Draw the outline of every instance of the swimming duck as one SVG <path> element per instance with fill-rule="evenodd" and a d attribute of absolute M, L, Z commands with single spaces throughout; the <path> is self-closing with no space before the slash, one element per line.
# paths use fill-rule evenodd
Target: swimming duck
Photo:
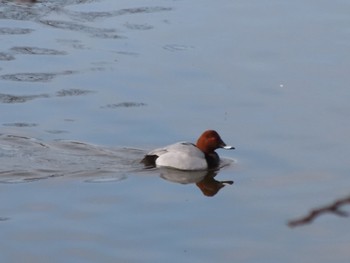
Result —
<path fill-rule="evenodd" d="M 146 154 L 142 161 L 147 167 L 167 167 L 182 170 L 200 170 L 213 169 L 218 167 L 220 163 L 219 155 L 214 151 L 219 148 L 228 149 L 235 149 L 234 147 L 226 145 L 216 131 L 212 130 L 207 130 L 200 136 L 195 144 L 187 142 L 180 142 L 161 148 L 156 149 Z"/>

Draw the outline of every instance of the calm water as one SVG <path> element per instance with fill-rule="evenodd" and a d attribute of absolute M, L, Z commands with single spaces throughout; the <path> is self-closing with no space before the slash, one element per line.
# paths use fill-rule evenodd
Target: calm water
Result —
<path fill-rule="evenodd" d="M 65 0 L 61 1 L 42 1 L 34 4 L 11 1 L 0 1 L 0 194 L 1 262 L 301 262 L 350 262 L 349 219 L 325 214 L 307 226 L 289 228 L 286 222 L 304 215 L 312 208 L 328 204 L 349 194 L 350 113 L 350 51 L 350 4 L 346 1 L 201 1 L 152 0 L 146 1 Z M 172 174 L 168 171 L 144 170 L 139 161 L 148 150 L 180 140 L 195 141 L 202 131 L 209 128 L 218 130 L 225 142 L 236 147 L 235 151 L 219 151 L 227 165 L 220 170 L 214 179 L 203 174 Z M 235 181 L 222 188 L 222 181 Z"/>

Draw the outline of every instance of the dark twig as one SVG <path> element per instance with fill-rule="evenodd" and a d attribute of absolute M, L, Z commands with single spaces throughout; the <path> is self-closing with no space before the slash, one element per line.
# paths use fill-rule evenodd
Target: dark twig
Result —
<path fill-rule="evenodd" d="M 338 215 L 338 216 L 347 217 L 348 213 L 340 209 L 343 205 L 350 204 L 350 196 L 344 198 L 336 200 L 335 202 L 329 205 L 314 209 L 309 212 L 309 214 L 301 218 L 289 221 L 288 224 L 290 227 L 294 227 L 302 225 L 311 223 L 311 222 L 322 214 L 328 213 L 332 213 Z"/>

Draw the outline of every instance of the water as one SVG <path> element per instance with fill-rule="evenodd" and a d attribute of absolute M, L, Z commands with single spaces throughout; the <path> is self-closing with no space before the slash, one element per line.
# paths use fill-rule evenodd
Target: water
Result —
<path fill-rule="evenodd" d="M 193 1 L 85 1 L 62 1 L 42 1 L 33 4 L 16 1 L 2 1 L 0 5 L 0 163 L 0 192 L 1 262 L 264 262 L 348 262 L 350 238 L 344 232 L 349 224 L 349 219 L 330 214 L 318 217 L 311 225 L 289 228 L 286 222 L 304 215 L 312 208 L 328 204 L 349 194 L 349 95 L 349 4 L 345 1 L 268 1 L 203 1 L 200 5 Z M 228 165 L 222 168 L 214 178 L 201 174 L 174 175 L 160 170 L 144 170 L 139 161 L 148 150 L 177 141 L 195 141 L 201 132 L 207 128 L 216 129 L 226 143 L 237 147 L 234 151 L 218 151 Z M 207 185 L 212 187 L 211 197 L 203 190 Z M 226 184 L 222 181 L 234 181 L 234 185 Z"/>

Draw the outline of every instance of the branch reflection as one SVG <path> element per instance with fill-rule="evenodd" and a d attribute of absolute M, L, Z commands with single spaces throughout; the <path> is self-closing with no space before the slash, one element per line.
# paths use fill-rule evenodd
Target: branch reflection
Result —
<path fill-rule="evenodd" d="M 350 204 L 350 196 L 347 196 L 347 197 L 339 199 L 333 202 L 332 204 L 313 209 L 306 215 L 298 219 L 292 220 L 289 221 L 288 224 L 290 227 L 294 227 L 298 226 L 312 223 L 315 219 L 323 214 L 329 213 L 344 217 L 348 217 L 348 213 L 340 209 L 344 206 Z"/>

